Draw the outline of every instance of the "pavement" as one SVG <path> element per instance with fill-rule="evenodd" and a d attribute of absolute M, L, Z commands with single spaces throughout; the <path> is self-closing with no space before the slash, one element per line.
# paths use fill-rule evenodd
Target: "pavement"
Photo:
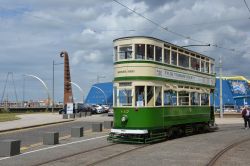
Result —
<path fill-rule="evenodd" d="M 245 121 L 241 118 L 215 118 L 215 123 L 219 125 L 222 124 L 243 124 L 244 122 Z"/>
<path fill-rule="evenodd" d="M 43 126 L 52 124 L 63 123 L 73 121 L 79 121 L 83 118 L 85 122 L 102 122 L 106 120 L 110 120 L 114 119 L 112 117 L 108 117 L 107 114 L 102 114 L 94 115 L 86 117 L 72 119 L 63 119 L 61 114 L 55 113 L 36 113 L 34 114 L 22 114 L 17 116 L 20 118 L 20 119 L 12 121 L 2 122 L 0 122 L 0 133 L 3 132 L 28 128 L 35 127 Z"/>
<path fill-rule="evenodd" d="M 0 132 L 22 129 L 26 128 L 35 127 L 52 124 L 60 123 L 72 121 L 74 120 L 70 119 L 62 119 L 62 115 L 60 115 L 57 113 L 36 113 L 34 114 L 25 114 L 17 115 L 20 119 L 12 121 L 0 122 Z"/>

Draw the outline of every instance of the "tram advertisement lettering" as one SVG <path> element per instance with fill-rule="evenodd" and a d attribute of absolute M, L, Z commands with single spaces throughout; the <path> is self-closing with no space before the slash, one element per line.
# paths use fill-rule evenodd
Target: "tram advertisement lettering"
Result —
<path fill-rule="evenodd" d="M 208 84 L 210 85 L 211 83 L 213 86 L 213 81 L 211 81 L 211 79 L 203 77 L 196 76 L 184 73 L 177 72 L 173 71 L 170 71 L 162 69 L 156 68 L 156 75 L 164 78 L 167 78 L 180 80 L 193 82 L 197 83 Z"/>
<path fill-rule="evenodd" d="M 116 72 L 119 74 L 122 73 L 134 73 L 136 71 L 132 70 L 120 70 Z"/>

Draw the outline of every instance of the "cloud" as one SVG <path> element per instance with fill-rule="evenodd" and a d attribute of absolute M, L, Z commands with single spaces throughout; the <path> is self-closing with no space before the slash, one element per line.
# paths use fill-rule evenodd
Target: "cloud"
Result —
<path fill-rule="evenodd" d="M 59 57 L 59 53 L 63 50 L 68 51 L 70 60 L 72 81 L 78 83 L 84 90 L 87 93 L 91 85 L 97 81 L 97 75 L 107 75 L 101 81 L 113 81 L 113 64 L 112 60 L 113 46 L 112 41 L 116 38 L 120 37 L 137 35 L 150 36 L 180 45 L 196 44 L 200 43 L 180 37 L 161 29 L 150 22 L 121 6 L 113 1 L 107 0 L 100 0 L 84 1 L 74 0 L 70 1 L 66 0 L 48 0 L 38 1 L 28 0 L 20 1 L 16 0 L 8 1 L 0 0 L 1 3 L 0 8 L 0 53 L 1 61 L 0 65 L 1 69 L 0 74 L 1 79 L 0 88 L 4 86 L 5 77 L 8 71 L 13 71 L 17 83 L 18 95 L 22 97 L 22 74 L 28 73 L 37 75 L 45 80 L 51 91 L 52 85 L 52 64 L 53 60 L 57 63 L 62 63 L 63 59 Z M 156 1 L 129 0 L 125 2 L 120 1 L 132 9 L 150 19 L 171 30 L 201 41 L 219 45 L 226 48 L 238 50 L 232 51 L 215 47 L 195 47 L 189 48 L 213 57 L 217 62 L 219 56 L 223 56 L 223 72 L 235 75 L 243 75 L 249 78 L 248 67 L 250 62 L 249 47 L 250 37 L 249 26 L 250 28 L 249 14 L 243 3 L 234 1 L 220 0 L 192 0 L 188 1 L 182 0 L 162 0 Z M 55 71 L 56 99 L 62 101 L 63 93 L 63 65 L 55 65 Z M 36 83 L 33 81 L 28 81 L 27 86 L 34 89 L 27 92 L 26 96 L 35 99 L 41 98 L 41 93 L 36 93 L 35 88 Z M 79 93 L 74 89 L 77 98 L 81 98 Z"/>

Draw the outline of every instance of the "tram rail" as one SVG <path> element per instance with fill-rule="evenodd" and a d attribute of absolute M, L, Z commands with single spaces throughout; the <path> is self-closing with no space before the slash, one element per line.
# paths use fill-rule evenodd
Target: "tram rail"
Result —
<path fill-rule="evenodd" d="M 207 166 L 215 166 L 220 159 L 230 150 L 240 145 L 245 143 L 246 142 L 250 141 L 250 138 L 246 138 L 246 139 L 241 140 L 233 143 L 227 146 L 216 154 L 208 163 Z"/>
<path fill-rule="evenodd" d="M 49 160 L 45 162 L 38 163 L 32 166 L 39 166 L 44 165 L 51 164 L 55 162 L 59 162 L 60 160 L 64 160 L 78 155 L 87 154 L 91 155 L 91 153 L 93 153 L 97 151 L 103 151 L 104 149 L 118 145 L 122 145 L 120 144 L 114 143 L 112 144 L 103 146 L 87 150 L 86 150 L 72 154 L 65 156 L 60 157 L 50 160 Z M 110 155 L 108 155 L 101 159 L 94 161 L 90 163 L 84 163 L 84 165 L 91 166 L 107 161 L 114 158 L 131 152 L 137 150 L 144 148 L 150 145 L 136 145 L 136 147 L 133 147 L 127 150 L 120 152 L 117 153 L 116 148 L 112 151 L 115 151 Z M 128 146 L 127 144 L 126 146 Z"/>

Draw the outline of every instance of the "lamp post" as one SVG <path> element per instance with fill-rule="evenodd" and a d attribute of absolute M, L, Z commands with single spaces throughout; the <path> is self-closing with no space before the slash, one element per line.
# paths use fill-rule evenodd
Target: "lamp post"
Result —
<path fill-rule="evenodd" d="M 34 78 L 40 82 L 41 82 L 45 89 L 48 97 L 48 101 L 47 108 L 48 110 L 49 106 L 50 96 L 48 88 L 46 84 L 42 79 L 37 76 L 29 74 L 24 74 L 24 76 L 30 77 Z"/>
<path fill-rule="evenodd" d="M 100 88 L 96 86 L 93 85 L 92 87 L 97 89 L 102 92 L 105 98 L 106 106 L 108 103 L 107 102 L 107 98 L 104 91 Z"/>
<path fill-rule="evenodd" d="M 71 81 L 70 84 L 75 85 L 79 90 L 82 94 L 83 96 L 83 103 L 85 103 L 84 98 L 84 94 L 83 90 L 79 85 L 74 82 Z"/>
<path fill-rule="evenodd" d="M 221 100 L 223 100 L 222 95 L 222 59 L 220 55 L 219 60 L 219 70 L 220 78 L 219 76 L 220 80 L 220 96 L 219 94 L 220 98 L 220 118 L 223 118 L 223 107 L 222 109 L 223 105 L 223 101 Z"/>
<path fill-rule="evenodd" d="M 54 66 L 57 65 L 64 64 L 62 63 L 55 63 L 54 59 L 53 62 L 53 72 L 52 85 L 52 112 L 54 112 Z"/>

